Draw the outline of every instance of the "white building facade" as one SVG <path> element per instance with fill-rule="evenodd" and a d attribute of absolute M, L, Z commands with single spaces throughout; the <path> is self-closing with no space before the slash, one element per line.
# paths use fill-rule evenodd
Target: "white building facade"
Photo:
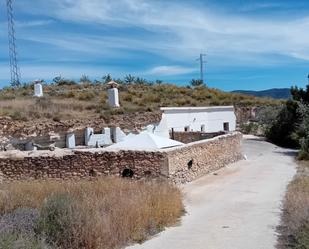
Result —
<path fill-rule="evenodd" d="M 236 117 L 233 106 L 216 106 L 212 107 L 162 107 L 161 110 L 163 113 L 161 117 L 165 119 L 169 130 L 178 132 L 181 131 L 199 131 L 209 133 L 224 131 L 234 131 L 236 128 Z"/>

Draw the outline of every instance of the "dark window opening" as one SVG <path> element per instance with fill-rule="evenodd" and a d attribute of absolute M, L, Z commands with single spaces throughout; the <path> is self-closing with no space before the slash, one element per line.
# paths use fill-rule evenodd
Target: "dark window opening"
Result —
<path fill-rule="evenodd" d="M 229 122 L 225 122 L 224 121 L 223 126 L 224 131 L 229 131 Z"/>
<path fill-rule="evenodd" d="M 191 169 L 193 165 L 193 159 L 192 159 L 187 163 L 188 169 Z"/>
<path fill-rule="evenodd" d="M 205 132 L 206 128 L 205 130 L 205 125 L 201 125 L 201 132 Z"/>
<path fill-rule="evenodd" d="M 128 168 L 127 168 L 125 169 L 124 169 L 122 173 L 122 177 L 125 177 L 132 178 L 134 174 L 134 171 Z"/>
<path fill-rule="evenodd" d="M 189 125 L 188 127 L 187 125 L 184 129 L 185 132 L 188 132 L 190 129 Z"/>

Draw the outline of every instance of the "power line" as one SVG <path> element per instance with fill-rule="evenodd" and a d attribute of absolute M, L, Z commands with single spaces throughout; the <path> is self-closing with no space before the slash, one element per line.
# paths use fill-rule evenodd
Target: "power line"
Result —
<path fill-rule="evenodd" d="M 8 31 L 9 51 L 10 68 L 11 80 L 11 85 L 15 87 L 21 86 L 20 85 L 20 73 L 17 60 L 17 49 L 16 45 L 15 28 L 13 10 L 12 4 L 12 0 L 6 0 L 7 8 L 8 27 Z"/>
<path fill-rule="evenodd" d="M 204 57 L 206 57 L 206 54 L 203 54 L 201 53 L 199 58 L 196 60 L 200 62 L 200 79 L 202 82 L 203 84 L 204 82 L 204 64 L 206 64 L 206 61 L 204 61 Z"/>

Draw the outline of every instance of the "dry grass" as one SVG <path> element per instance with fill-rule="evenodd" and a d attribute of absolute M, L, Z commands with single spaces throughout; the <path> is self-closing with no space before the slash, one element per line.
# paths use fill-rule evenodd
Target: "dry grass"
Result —
<path fill-rule="evenodd" d="M 43 219 L 43 228 L 41 227 L 41 235 L 47 235 L 47 240 L 54 243 L 61 248 L 85 248 L 89 249 L 102 248 L 117 248 L 125 245 L 130 242 L 139 242 L 144 240 L 149 236 L 178 221 L 183 212 L 182 198 L 181 193 L 176 187 L 165 182 L 150 181 L 148 182 L 135 182 L 117 178 L 105 178 L 94 181 L 64 182 L 48 181 L 41 182 L 37 181 L 33 182 L 17 182 L 1 185 L 0 206 L 0 214 L 9 213 L 19 208 L 33 208 L 41 210 L 41 225 Z M 59 206 L 59 196 L 64 196 L 68 197 L 70 201 L 67 208 L 66 215 L 62 214 L 60 224 L 69 224 L 69 227 L 65 227 L 65 237 L 59 238 L 60 235 L 52 236 L 46 231 L 50 231 L 51 223 L 56 221 L 51 221 L 45 218 L 57 208 L 51 208 L 48 200 L 54 199 Z"/>
<path fill-rule="evenodd" d="M 45 118 L 53 119 L 58 116 L 61 119 L 79 118 L 83 118 L 85 113 L 90 111 L 87 110 L 94 108 L 90 104 L 84 103 L 84 101 L 73 99 L 64 99 L 48 97 L 42 98 L 22 98 L 18 99 L 4 100 L 0 101 L 0 116 L 9 116 L 15 120 L 21 120 L 28 121 L 26 120 Z"/>
<path fill-rule="evenodd" d="M 10 116 L 15 119 L 23 119 L 27 118 L 32 119 L 48 118 L 52 119 L 56 115 L 61 117 L 61 119 L 68 119 L 72 117 L 88 118 L 93 116 L 118 115 L 111 113 L 106 103 L 107 99 L 107 86 L 103 84 L 88 84 L 56 85 L 44 85 L 44 101 L 51 103 L 44 108 L 41 103 L 36 103 L 36 100 L 32 97 L 33 91 L 33 86 L 27 85 L 19 89 L 6 88 L 0 91 L 0 116 Z M 215 89 L 204 87 L 191 88 L 178 86 L 169 84 L 153 85 L 142 85 L 120 85 L 119 89 L 121 106 L 126 107 L 123 111 L 123 113 L 141 112 L 157 110 L 162 106 L 192 106 L 225 105 L 278 105 L 280 101 L 264 98 L 259 98 L 233 93 L 228 93 Z"/>
<path fill-rule="evenodd" d="M 282 220 L 282 233 L 279 242 L 279 248 L 288 249 L 286 248 L 305 249 L 309 248 L 309 162 L 301 162 L 298 175 L 295 178 L 290 184 L 287 191 L 284 206 L 284 210 Z"/>

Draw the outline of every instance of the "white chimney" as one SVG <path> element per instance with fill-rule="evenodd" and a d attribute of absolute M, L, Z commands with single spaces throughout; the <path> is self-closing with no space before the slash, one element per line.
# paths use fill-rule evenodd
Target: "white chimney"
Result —
<path fill-rule="evenodd" d="M 120 107 L 119 102 L 119 95 L 117 87 L 119 85 L 116 82 L 112 81 L 106 84 L 110 87 L 108 90 L 108 104 L 113 108 Z"/>
<path fill-rule="evenodd" d="M 43 81 L 35 81 L 34 84 L 34 96 L 37 97 L 42 97 L 43 95 L 43 88 L 41 82 Z"/>

